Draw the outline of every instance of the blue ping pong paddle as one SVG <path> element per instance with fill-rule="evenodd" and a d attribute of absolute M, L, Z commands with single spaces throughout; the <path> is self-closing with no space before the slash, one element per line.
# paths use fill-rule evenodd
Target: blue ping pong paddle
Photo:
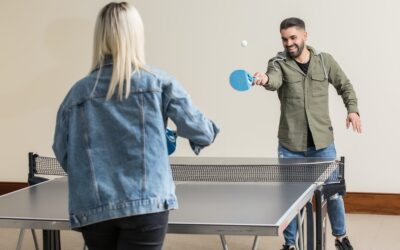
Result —
<path fill-rule="evenodd" d="M 253 82 L 256 78 L 250 75 L 249 73 L 242 69 L 237 69 L 239 70 L 234 70 L 230 75 L 229 79 L 231 86 L 235 89 L 239 91 L 246 91 L 250 89 L 250 88 L 253 84 Z"/>
<path fill-rule="evenodd" d="M 176 132 L 169 128 L 166 128 L 166 137 L 167 143 L 168 155 L 170 155 L 175 152 L 176 146 L 176 140 L 177 136 Z"/>

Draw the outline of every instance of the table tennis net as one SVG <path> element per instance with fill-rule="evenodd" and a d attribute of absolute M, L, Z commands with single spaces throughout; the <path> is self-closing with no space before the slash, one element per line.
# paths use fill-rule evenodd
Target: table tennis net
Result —
<path fill-rule="evenodd" d="M 239 164 L 227 164 L 211 163 L 208 159 L 207 164 L 191 163 L 171 163 L 171 168 L 174 181 L 214 182 L 323 182 L 327 183 L 334 182 L 339 182 L 344 180 L 344 162 L 338 160 L 326 162 L 309 163 L 277 164 L 243 164 L 243 161 Z M 66 176 L 67 174 L 61 167 L 56 158 L 41 156 L 34 154 L 32 163 L 34 173 L 42 175 L 53 175 Z"/>
<path fill-rule="evenodd" d="M 176 181 L 212 182 L 315 182 L 334 183 L 344 180 L 344 164 L 340 161 L 332 161 L 332 162 L 308 164 L 280 165 L 202 165 L 180 164 L 171 164 L 173 179 Z"/>
<path fill-rule="evenodd" d="M 36 154 L 34 154 L 30 160 L 30 166 L 35 175 L 48 175 L 63 176 L 67 176 L 67 174 L 63 169 L 59 163 L 56 158 L 50 157 L 40 156 Z"/>

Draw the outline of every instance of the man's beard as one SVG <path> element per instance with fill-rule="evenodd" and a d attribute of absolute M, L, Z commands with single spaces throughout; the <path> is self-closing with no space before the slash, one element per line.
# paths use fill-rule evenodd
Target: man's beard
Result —
<path fill-rule="evenodd" d="M 302 42 L 299 46 L 295 44 L 291 46 L 295 46 L 297 49 L 297 51 L 290 51 L 288 47 L 285 48 L 286 52 L 288 53 L 290 57 L 294 59 L 301 55 L 302 52 L 305 46 L 304 42 L 303 44 Z"/>

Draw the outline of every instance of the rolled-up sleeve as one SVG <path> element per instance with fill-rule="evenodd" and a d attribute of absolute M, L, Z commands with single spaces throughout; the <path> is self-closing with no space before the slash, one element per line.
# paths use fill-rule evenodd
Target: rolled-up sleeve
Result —
<path fill-rule="evenodd" d="M 282 72 L 280 67 L 278 63 L 277 64 L 275 59 L 271 59 L 268 63 L 266 74 L 268 77 L 268 81 L 266 85 L 265 84 L 265 89 L 272 91 L 274 91 L 280 88 L 282 84 Z"/>
<path fill-rule="evenodd" d="M 199 154 L 202 148 L 212 144 L 220 130 L 215 123 L 207 118 L 205 116 L 192 102 L 190 97 L 178 81 L 172 79 L 163 85 L 163 104 L 164 114 L 174 122 L 177 127 L 177 135 L 188 139 L 195 154 Z"/>

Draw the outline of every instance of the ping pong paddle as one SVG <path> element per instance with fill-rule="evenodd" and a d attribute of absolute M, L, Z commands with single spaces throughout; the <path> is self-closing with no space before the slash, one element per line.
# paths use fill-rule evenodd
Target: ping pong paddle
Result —
<path fill-rule="evenodd" d="M 167 143 L 168 155 L 170 155 L 175 152 L 176 146 L 176 140 L 177 136 L 176 132 L 169 128 L 166 128 L 166 137 Z"/>
<path fill-rule="evenodd" d="M 242 69 L 237 69 L 239 70 L 235 70 L 230 74 L 229 81 L 231 85 L 235 90 L 242 91 L 246 91 L 250 89 L 253 84 L 253 82 L 256 78 L 250 75 L 249 73 Z"/>

